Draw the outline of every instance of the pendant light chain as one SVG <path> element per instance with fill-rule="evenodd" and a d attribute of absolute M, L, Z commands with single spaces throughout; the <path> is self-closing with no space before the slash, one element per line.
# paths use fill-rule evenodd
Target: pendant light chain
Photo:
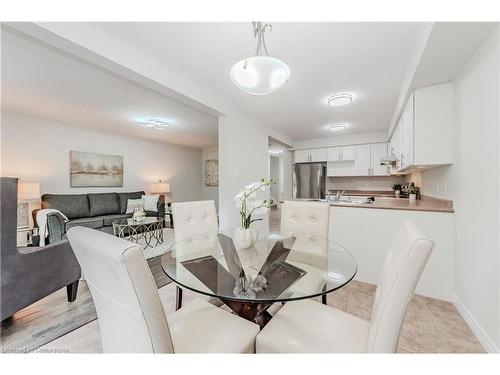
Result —
<path fill-rule="evenodd" d="M 266 24 L 262 25 L 261 21 L 255 22 L 256 21 L 252 22 L 252 23 L 254 30 L 254 37 L 257 38 L 257 46 L 255 55 L 258 56 L 268 56 L 268 52 L 266 47 L 264 34 L 267 28 L 269 28 L 269 31 L 272 31 L 272 25 L 270 24 Z"/>

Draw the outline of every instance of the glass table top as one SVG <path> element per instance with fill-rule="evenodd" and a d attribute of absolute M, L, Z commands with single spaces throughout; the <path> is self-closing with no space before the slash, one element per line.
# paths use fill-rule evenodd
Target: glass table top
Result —
<path fill-rule="evenodd" d="M 356 260 L 350 252 L 337 243 L 306 234 L 295 233 L 293 237 L 284 237 L 273 235 L 261 239 L 251 248 L 241 248 L 233 240 L 234 231 L 220 231 L 191 236 L 184 240 L 176 242 L 170 247 L 171 251 L 164 254 L 161 259 L 163 269 L 169 278 L 182 287 L 207 295 L 226 300 L 248 302 L 280 302 L 309 298 L 325 294 L 342 287 L 352 280 L 357 270 Z"/>
<path fill-rule="evenodd" d="M 136 226 L 154 224 L 163 221 L 163 219 L 155 217 L 144 217 L 144 219 L 140 220 L 135 220 L 132 218 L 126 218 L 117 220 L 113 222 L 113 225 L 124 226 Z"/>

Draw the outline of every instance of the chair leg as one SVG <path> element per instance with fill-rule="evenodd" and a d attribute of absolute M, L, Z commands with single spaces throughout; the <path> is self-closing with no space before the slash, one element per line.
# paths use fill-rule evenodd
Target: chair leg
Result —
<path fill-rule="evenodd" d="M 323 305 L 327 305 L 327 296 L 328 295 L 324 294 L 322 296 L 322 303 Z"/>
<path fill-rule="evenodd" d="M 176 288 L 176 311 L 180 309 L 182 306 L 182 295 L 183 291 L 178 285 Z"/>
<path fill-rule="evenodd" d="M 68 302 L 73 302 L 76 300 L 79 282 L 79 280 L 76 281 L 68 285 L 67 286 L 67 298 Z"/>

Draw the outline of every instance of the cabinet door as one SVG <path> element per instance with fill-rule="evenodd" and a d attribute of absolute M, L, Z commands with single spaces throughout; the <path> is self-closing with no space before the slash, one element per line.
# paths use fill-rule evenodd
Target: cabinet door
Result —
<path fill-rule="evenodd" d="M 399 169 L 400 165 L 400 161 L 399 156 L 400 158 L 399 149 L 399 128 L 396 124 L 396 127 L 393 132 L 391 139 L 390 150 L 389 150 L 391 154 L 395 156 L 397 160 L 396 163 L 396 169 Z"/>
<path fill-rule="evenodd" d="M 309 162 L 310 160 L 310 150 L 295 150 L 295 159 L 294 157 L 295 163 L 302 163 Z"/>
<path fill-rule="evenodd" d="M 314 149 L 310 150 L 310 161 L 313 162 L 326 162 L 328 159 L 328 153 L 326 148 L 321 148 L 319 149 Z"/>
<path fill-rule="evenodd" d="M 412 95 L 408 101 L 405 110 L 405 125 L 404 129 L 405 133 L 404 137 L 405 143 L 405 149 L 404 151 L 406 162 L 405 161 L 406 166 L 414 165 L 414 95 Z"/>
<path fill-rule="evenodd" d="M 401 118 L 399 124 L 399 149 L 400 165 L 399 169 L 405 168 L 413 164 L 413 94 L 409 99 Z"/>
<path fill-rule="evenodd" d="M 342 146 L 341 149 L 341 157 L 343 161 L 354 161 L 356 158 L 356 146 Z"/>
<path fill-rule="evenodd" d="M 341 148 L 339 147 L 332 147 L 334 148 L 329 148 L 327 151 L 328 161 L 340 161 L 341 159 Z"/>
<path fill-rule="evenodd" d="M 376 176 L 384 176 L 388 175 L 388 167 L 384 165 L 380 165 L 380 162 L 383 157 L 387 156 L 388 152 L 388 145 L 385 143 L 376 143 L 371 145 L 371 175 Z"/>
<path fill-rule="evenodd" d="M 366 145 L 359 145 L 355 146 L 356 157 L 354 163 L 354 172 L 350 175 L 357 176 L 370 176 L 370 145 L 368 144 Z"/>

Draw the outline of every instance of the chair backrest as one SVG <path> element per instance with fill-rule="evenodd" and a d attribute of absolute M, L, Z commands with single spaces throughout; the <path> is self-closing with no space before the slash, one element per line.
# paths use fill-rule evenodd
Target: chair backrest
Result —
<path fill-rule="evenodd" d="M 73 227 L 68 232 L 68 239 L 81 266 L 94 301 L 98 317 L 104 352 L 163 353 L 173 353 L 173 346 L 168 325 L 155 282 L 140 248 L 135 244 L 90 228 L 80 227 Z"/>
<path fill-rule="evenodd" d="M 416 286 L 430 256 L 434 245 L 433 241 L 425 234 L 418 224 L 411 220 L 407 220 L 402 223 L 393 240 L 382 271 L 380 282 L 377 289 L 371 317 L 367 351 L 377 353 L 395 353 L 397 345 L 401 326 L 409 303 L 413 297 Z"/>
<path fill-rule="evenodd" d="M 296 233 L 306 233 L 319 238 L 328 239 L 329 223 L 330 207 L 329 203 L 321 202 L 293 201 L 285 201 L 281 209 L 281 235 L 284 236 L 294 235 Z"/>
<path fill-rule="evenodd" d="M 177 241 L 181 241 L 191 236 L 198 234 L 218 231 L 218 224 L 215 203 L 212 199 L 205 201 L 196 201 L 172 203 L 172 211 L 174 223 L 175 239 Z"/>

